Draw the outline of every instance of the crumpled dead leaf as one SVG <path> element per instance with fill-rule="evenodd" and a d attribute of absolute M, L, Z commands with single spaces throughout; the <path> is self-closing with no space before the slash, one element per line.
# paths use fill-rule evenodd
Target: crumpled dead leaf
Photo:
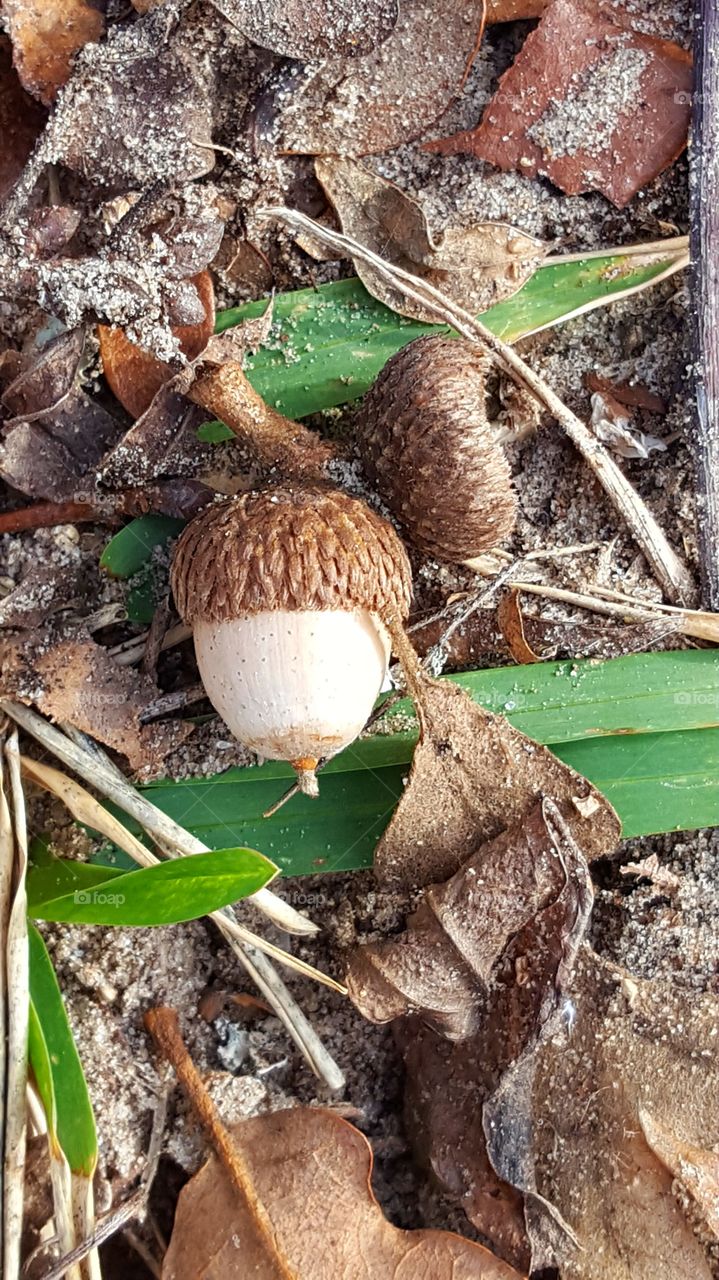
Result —
<path fill-rule="evenodd" d="M 360 59 L 335 59 L 306 64 L 280 76 L 276 87 L 275 114 L 271 129 L 281 150 L 303 154 L 332 154 L 359 156 L 387 150 L 418 136 L 441 116 L 462 86 L 481 41 L 484 16 L 484 0 L 448 0 L 440 6 L 432 0 L 403 0 L 398 21 L 389 37 L 374 52 Z"/>
<path fill-rule="evenodd" d="M 662 399 L 639 384 L 623 383 L 614 384 L 593 371 L 585 376 L 586 385 L 591 392 L 591 416 L 590 425 L 597 437 L 621 456 L 628 458 L 648 458 L 653 451 L 666 452 L 667 445 L 661 438 L 640 430 L 632 424 L 636 409 L 646 410 L 655 414 L 666 413 L 666 405 Z"/>
<path fill-rule="evenodd" d="M 105 30 L 104 0 L 3 0 L 3 11 L 13 46 L 15 64 L 23 86 L 48 106 L 52 103 L 58 90 L 68 81 L 75 55 L 86 43 L 100 40 Z"/>
<path fill-rule="evenodd" d="M 640 981 L 583 947 L 565 1004 L 557 1010 L 540 1044 L 509 1067 L 483 1116 L 490 1156 L 498 1173 L 529 1194 L 527 1218 L 535 1266 L 558 1264 L 566 1280 L 653 1280 L 659 1275 L 678 1280 L 708 1280 L 714 1273 L 704 1246 L 673 1193 L 672 1175 L 650 1147 L 642 1128 L 642 1113 L 653 1141 L 660 1142 L 658 1127 L 670 1132 L 675 1157 L 681 1147 L 699 1148 L 706 1168 L 719 1135 L 716 1043 L 719 1007 L 714 995 L 692 996 L 665 983 Z M 578 1244 L 558 1225 L 561 1218 L 567 1223 Z"/>
<path fill-rule="evenodd" d="M 71 602 L 85 597 L 90 587 L 90 576 L 80 564 L 70 562 L 61 566 L 42 564 L 36 564 L 24 575 L 21 582 L 0 601 L 0 628 L 21 629 L 33 628 L 44 622 L 54 613 L 68 607 Z"/>
<path fill-rule="evenodd" d="M 520 603 L 520 593 L 515 589 L 511 589 L 502 595 L 497 611 L 497 620 L 507 646 L 514 661 L 520 664 L 531 664 L 540 660 L 528 642 L 525 632 L 524 620 Z"/>
<path fill-rule="evenodd" d="M 283 56 L 312 61 L 318 57 L 354 57 L 368 53 L 389 36 L 397 21 L 399 9 L 398 0 L 317 0 L 310 6 L 302 0 L 237 0 L 211 0 L 215 7 L 250 40 Z"/>
<path fill-rule="evenodd" d="M 182 371 L 160 387 L 146 410 L 105 456 L 98 467 L 98 480 L 103 487 L 110 490 L 142 485 L 166 475 L 172 475 L 188 446 L 197 451 L 196 430 L 208 416 L 204 411 L 187 399 L 183 393 L 190 371 Z"/>
<path fill-rule="evenodd" d="M 672 163 L 685 146 L 691 109 L 691 57 L 676 44 L 630 29 L 630 18 L 614 7 L 608 15 L 588 0 L 552 0 L 501 81 L 477 128 L 425 145 L 427 149 L 446 153 L 469 152 L 503 170 L 517 170 L 526 177 L 545 176 L 568 195 L 597 189 L 620 208 Z"/>
<path fill-rule="evenodd" d="M 292 1269 L 294 1280 L 358 1280 L 369 1275 L 375 1280 L 518 1280 L 519 1274 L 481 1246 L 448 1232 L 432 1230 L 403 1231 L 388 1223 L 370 1188 L 372 1153 L 365 1136 L 334 1112 L 315 1107 L 290 1109 L 251 1119 L 230 1130 L 249 1170 L 257 1197 L 269 1216 L 280 1253 Z M 245 1280 L 250 1273 L 257 1280 L 277 1280 L 277 1265 L 259 1242 L 251 1216 L 219 1162 L 213 1157 L 181 1191 L 172 1238 L 162 1266 L 162 1280 Z"/>
<path fill-rule="evenodd" d="M 103 648 L 95 643 L 81 630 L 74 630 L 27 632 L 5 638 L 0 643 L 0 684 L 3 695 L 35 707 L 54 721 L 67 722 L 125 756 L 133 770 L 146 778 L 157 773 L 165 757 L 193 732 L 194 725 L 180 721 L 171 721 L 142 725 L 141 718 L 148 704 L 161 695 L 150 678 L 131 668 L 119 666 Z"/>
<path fill-rule="evenodd" d="M 434 237 L 420 204 L 391 182 L 376 175 L 354 160 L 324 155 L 315 161 L 316 174 L 338 215 L 343 231 L 391 263 L 424 279 L 472 312 L 480 312 L 518 291 L 540 265 L 550 246 L 506 224 L 487 222 L 473 228 L 451 228 Z M 353 265 L 368 291 L 393 310 L 419 320 L 435 323 L 436 315 L 392 286 L 361 259 Z"/>
<path fill-rule="evenodd" d="M 528 1242 L 518 1192 L 491 1168 L 481 1114 L 507 1068 L 538 1040 L 559 1002 L 591 913 L 592 893 L 586 861 L 553 802 L 541 797 L 507 832 L 482 846 L 448 882 L 426 889 L 418 911 L 408 919 L 406 933 L 384 943 L 359 946 L 352 955 L 347 981 L 351 998 L 365 1016 L 380 1023 L 405 1014 L 396 1032 L 406 1062 L 408 1120 L 421 1150 L 446 1188 L 460 1201 L 471 1220 L 509 1262 L 524 1269 L 529 1263 Z"/>
<path fill-rule="evenodd" d="M 675 1134 L 655 1121 L 646 1109 L 639 1107 L 639 1119 L 645 1139 L 653 1152 L 667 1169 L 690 1193 L 698 1205 L 706 1223 L 714 1235 L 719 1241 L 719 1155 L 716 1151 L 694 1146 L 677 1139 Z"/>
<path fill-rule="evenodd" d="M 122 405 L 133 418 L 139 418 L 150 406 L 157 390 L 175 374 L 172 365 L 159 360 L 149 352 L 129 340 L 121 329 L 100 325 L 98 331 L 104 374 L 111 389 Z M 190 280 L 202 304 L 203 316 L 199 322 L 185 325 L 174 326 L 172 331 L 179 344 L 180 350 L 187 360 L 192 361 L 204 350 L 213 333 L 215 320 L 214 293 L 211 276 L 206 270 Z"/>
<path fill-rule="evenodd" d="M 4 197 L 19 176 L 45 123 L 45 114 L 41 107 L 29 97 L 22 87 L 12 63 L 12 51 L 9 39 L 3 35 L 0 39 L 0 126 L 3 142 L 0 152 L 0 200 Z"/>
<path fill-rule="evenodd" d="M 573 836 L 589 859 L 611 853 L 620 839 L 621 825 L 609 802 L 590 783 L 551 753 L 511 726 L 507 720 L 480 707 L 455 683 L 433 680 L 417 667 L 416 657 L 405 639 L 393 633 L 394 648 L 402 662 L 419 720 L 420 734 L 406 787 L 375 852 L 375 871 L 381 880 L 415 887 L 441 880 L 453 874 L 480 845 L 516 823 L 541 793 L 555 801 Z"/>
<path fill-rule="evenodd" d="M 93 488 L 95 483 L 94 469 L 107 449 L 117 438 L 121 430 L 120 424 L 97 402 L 91 399 L 80 385 L 80 371 L 83 359 L 85 333 L 79 328 L 59 335 L 34 354 L 33 362 L 18 374 L 2 395 L 2 403 L 12 416 L 5 426 L 0 452 L 0 475 L 11 485 L 29 496 L 58 502 L 65 501 Z"/>
<path fill-rule="evenodd" d="M 207 174 L 214 166 L 210 88 L 192 52 L 175 34 L 177 8 L 168 4 L 152 10 L 132 24 L 112 26 L 104 43 L 85 46 L 77 58 L 73 74 L 60 97 L 46 140 L 48 158 L 65 164 L 95 186 L 123 190 L 146 187 L 157 181 L 189 181 Z"/>

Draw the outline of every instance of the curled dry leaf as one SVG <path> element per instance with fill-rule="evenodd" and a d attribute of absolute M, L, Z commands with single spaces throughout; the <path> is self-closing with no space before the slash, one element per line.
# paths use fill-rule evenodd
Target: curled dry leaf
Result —
<path fill-rule="evenodd" d="M 422 1020 L 449 1039 L 462 1040 L 474 1034 L 485 1019 L 495 967 L 511 940 L 566 893 L 565 915 L 569 921 L 587 917 L 592 896 L 586 863 L 554 803 L 542 798 L 508 830 L 480 847 L 447 882 L 427 887 L 418 910 L 409 918 L 405 935 L 387 942 L 359 947 L 352 956 L 347 982 L 351 998 L 370 1020 L 383 1023 L 410 1013 L 418 1013 Z"/>
<path fill-rule="evenodd" d="M 295 153 L 358 156 L 387 150 L 418 136 L 443 113 L 462 86 L 481 41 L 484 11 L 483 0 L 449 0 L 440 6 L 432 0 L 403 0 L 398 20 L 390 36 L 374 52 L 361 59 L 329 60 L 294 69 L 278 81 L 272 130 L 281 149 Z"/>
<path fill-rule="evenodd" d="M 664 402 L 645 388 L 628 384 L 616 386 L 592 372 L 585 380 L 591 392 L 591 412 L 590 426 L 597 438 L 624 458 L 648 458 L 653 451 L 666 452 L 667 445 L 661 438 L 643 431 L 632 425 L 635 409 L 646 409 L 657 414 L 667 411 Z"/>
<path fill-rule="evenodd" d="M 100 325 L 98 331 L 104 373 L 110 388 L 123 406 L 133 418 L 138 418 L 148 409 L 160 387 L 172 377 L 174 372 L 171 365 L 158 359 L 149 352 L 130 341 L 121 329 Z M 211 277 L 205 270 L 191 280 L 202 307 L 203 315 L 199 322 L 187 325 L 173 326 L 172 331 L 184 356 L 191 361 L 201 354 L 213 334 L 215 317 L 214 294 Z"/>
<path fill-rule="evenodd" d="M 190 371 L 183 371 L 169 381 L 162 384 L 147 409 L 104 457 L 98 468 L 98 478 L 103 487 L 116 490 L 132 486 L 140 486 L 166 475 L 172 475 L 186 450 L 191 447 L 195 452 L 197 444 L 195 432 L 207 416 L 182 393 L 190 377 Z"/>
<path fill-rule="evenodd" d="M 6 424 L 0 451 L 0 475 L 10 484 L 29 496 L 60 503 L 92 490 L 95 484 L 94 469 L 108 447 L 117 438 L 120 428 L 116 420 L 86 394 L 80 385 L 80 372 L 84 348 L 84 330 L 78 329 L 60 335 L 35 354 L 33 362 L 19 373 L 3 394 L 2 403 L 13 416 Z"/>
<path fill-rule="evenodd" d="M 80 569 L 79 564 L 70 562 L 59 566 L 36 564 L 24 575 L 21 582 L 3 598 L 0 604 L 0 628 L 21 629 L 33 628 L 43 623 L 54 613 L 65 608 L 74 600 L 81 599 L 87 595 L 89 586 L 88 574 Z"/>
<path fill-rule="evenodd" d="M 508 1261 L 524 1269 L 530 1260 L 520 1195 L 491 1168 L 481 1115 L 506 1069 L 543 1035 L 568 979 L 572 962 L 587 925 L 593 897 L 587 864 L 554 803 L 542 797 L 506 833 L 482 846 L 447 883 L 428 888 L 404 935 L 385 943 L 359 947 L 352 956 L 348 978 L 350 997 L 373 1022 L 411 1013 L 398 1024 L 397 1035 L 407 1066 L 408 1124 L 422 1155 L 448 1191 L 461 1202 L 470 1219 Z"/>
<path fill-rule="evenodd" d="M 719 1007 L 714 995 L 687 997 L 687 992 L 664 983 L 639 981 L 585 949 L 581 951 L 566 1001 L 556 1012 L 540 1043 L 509 1067 L 483 1115 L 490 1155 L 497 1172 L 528 1194 L 527 1215 L 534 1266 L 558 1265 L 566 1280 L 653 1280 L 659 1275 L 678 1280 L 707 1280 L 715 1273 L 704 1246 L 673 1193 L 673 1175 L 651 1147 L 671 1134 L 664 1156 L 678 1160 L 681 1148 L 691 1148 L 695 1168 L 709 1169 L 718 1137 L 716 1041 Z M 652 1136 L 649 1143 L 643 1131 L 642 1114 Z"/>
<path fill-rule="evenodd" d="M 482 709 L 458 685 L 431 679 L 416 666 L 416 658 L 405 639 L 393 633 L 396 651 L 402 660 L 419 719 L 420 733 L 407 783 L 394 814 L 375 851 L 375 871 L 382 880 L 412 886 L 429 884 L 453 874 L 485 840 L 491 839 L 517 822 L 540 793 L 556 802 L 576 841 L 590 859 L 612 852 L 620 839 L 621 823 L 608 801 L 584 778 L 513 727 L 504 718 Z"/>
<path fill-rule="evenodd" d="M 118 666 L 104 649 L 82 633 L 66 631 L 55 635 L 45 632 L 30 632 L 3 640 L 0 650 L 0 679 L 3 695 L 34 706 L 52 720 L 67 722 L 126 756 L 132 769 L 146 776 L 157 772 L 165 756 L 187 738 L 193 730 L 193 725 L 177 721 L 143 726 L 141 718 L 148 704 L 159 696 L 159 690 L 149 678 L 129 668 Z"/>
<path fill-rule="evenodd" d="M 211 0 L 215 7 L 253 42 L 283 56 L 313 61 L 319 57 L 353 57 L 369 53 L 388 36 L 398 20 L 398 0 L 317 0 L 310 6 L 301 0 L 223 0 Z"/>
<path fill-rule="evenodd" d="M 505 171 L 515 169 L 527 177 L 546 176 L 567 194 L 599 190 L 621 208 L 642 188 L 660 174 L 685 147 L 689 122 L 692 78 L 690 56 L 676 44 L 631 30 L 621 10 L 612 9 L 610 18 L 586 0 L 553 0 L 501 82 L 478 128 L 426 146 L 445 153 L 469 152 Z"/>
<path fill-rule="evenodd" d="M 86 43 L 100 40 L 105 30 L 104 0 L 4 0 L 3 9 L 13 46 L 15 64 L 24 87 L 48 106 L 52 103 L 58 91 L 68 81 L 75 55 Z"/>
<path fill-rule="evenodd" d="M 162 1266 L 162 1280 L 244 1280 L 250 1274 L 257 1280 L 277 1280 L 278 1275 L 291 1274 L 295 1280 L 359 1280 L 370 1275 L 373 1280 L 476 1280 L 520 1280 L 520 1274 L 479 1245 L 448 1232 L 431 1230 L 403 1231 L 388 1223 L 370 1189 L 372 1151 L 364 1135 L 333 1111 L 300 1107 L 255 1118 L 233 1127 L 231 1133 L 249 1171 L 256 1196 L 270 1221 L 283 1267 L 262 1246 L 250 1212 L 233 1187 L 227 1173 L 214 1156 L 181 1192 L 172 1238 Z"/>
<path fill-rule="evenodd" d="M 514 294 L 540 266 L 549 246 L 507 224 L 487 222 L 470 229 L 449 229 L 437 237 L 432 234 L 420 204 L 391 182 L 376 175 L 354 160 L 324 155 L 315 161 L 316 174 L 338 215 L 344 232 L 391 263 L 424 279 L 472 312 L 480 312 Z M 392 309 L 418 320 L 435 323 L 437 314 L 425 310 L 420 303 L 396 289 L 360 259 L 354 266 L 369 292 Z"/>
<path fill-rule="evenodd" d="M 167 39 L 172 29 L 171 17 L 161 5 L 133 24 L 112 27 L 104 44 L 87 46 L 78 57 L 74 74 L 61 96 L 47 136 L 48 159 L 61 162 L 95 186 L 126 190 L 146 187 L 159 180 L 174 183 L 203 176 L 214 167 L 210 88 L 189 48 L 178 38 Z"/>
<path fill-rule="evenodd" d="M 0 200 L 4 197 L 19 176 L 45 123 L 45 112 L 25 92 L 12 65 L 12 51 L 9 39 L 5 36 L 0 36 L 0 127 L 3 143 L 0 153 Z"/>
<path fill-rule="evenodd" d="M 515 589 L 511 589 L 501 597 L 497 612 L 498 623 L 510 653 L 516 663 L 523 664 L 535 663 L 540 660 L 528 642 L 525 631 L 524 618 L 521 609 L 519 592 Z"/>

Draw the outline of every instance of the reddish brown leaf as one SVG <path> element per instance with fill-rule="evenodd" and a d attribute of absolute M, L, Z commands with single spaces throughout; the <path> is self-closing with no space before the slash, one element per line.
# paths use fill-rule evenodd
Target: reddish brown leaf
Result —
<path fill-rule="evenodd" d="M 630 30 L 621 10 L 612 10 L 613 21 L 583 0 L 552 0 L 535 31 L 529 35 L 511 68 L 505 74 L 479 125 L 475 129 L 426 146 L 445 153 L 469 152 L 504 170 L 516 169 L 527 177 L 545 176 L 570 195 L 598 189 L 620 208 L 676 158 L 686 144 L 692 79 L 690 55 L 673 43 Z"/>
<path fill-rule="evenodd" d="M 306 60 L 321 57 L 354 57 L 368 53 L 388 37 L 398 19 L 398 0 L 316 0 L 311 6 L 300 0 L 211 0 L 215 7 L 253 42 L 284 56 Z"/>
<path fill-rule="evenodd" d="M 106 379 L 116 397 L 133 418 L 139 418 L 149 407 L 158 389 L 174 375 L 172 366 L 159 360 L 150 353 L 129 340 L 121 329 L 100 325 L 98 331 L 103 367 Z M 192 280 L 203 307 L 204 317 L 199 323 L 183 326 L 173 326 L 172 332 L 179 342 L 182 353 L 190 360 L 194 360 L 204 349 L 213 333 L 215 320 L 214 293 L 211 277 L 207 271 L 203 271 Z"/>
<path fill-rule="evenodd" d="M 244 1121 L 232 1129 L 232 1135 L 248 1167 L 256 1195 L 270 1219 L 279 1254 L 286 1259 L 295 1280 L 358 1280 L 371 1276 L 373 1280 L 518 1280 L 521 1275 L 481 1246 L 448 1232 L 430 1230 L 402 1231 L 388 1223 L 370 1188 L 372 1153 L 365 1136 L 332 1111 L 315 1108 L 296 1108 Z M 172 1238 L 162 1268 L 163 1280 L 267 1280 L 288 1274 L 287 1265 L 280 1269 L 260 1243 L 249 1212 L 216 1159 L 212 1158 L 181 1192 Z"/>
<path fill-rule="evenodd" d="M 487 9 L 487 23 L 492 24 L 539 17 L 547 6 L 548 0 L 488 0 Z"/>
<path fill-rule="evenodd" d="M 19 176 L 45 123 L 45 113 L 25 92 L 12 65 L 12 50 L 9 38 L 0 35 L 0 129 L 3 141 L 0 153 L 0 200 L 4 197 Z"/>
<path fill-rule="evenodd" d="M 549 246 L 507 224 L 487 222 L 469 229 L 451 228 L 436 238 L 432 233 L 420 204 L 394 184 L 378 176 L 354 160 L 325 155 L 315 161 L 316 174 L 337 213 L 344 232 L 391 263 L 421 277 L 473 312 L 483 311 L 515 293 L 541 264 Z M 393 310 L 419 320 L 434 322 L 435 315 L 394 287 L 362 260 L 357 260 L 354 267 L 368 291 Z"/>
<path fill-rule="evenodd" d="M 69 79 L 75 54 L 86 44 L 100 40 L 105 28 L 104 0 L 4 0 L 3 9 L 13 45 L 15 64 L 24 87 L 48 105 L 52 103 L 58 91 Z"/>
<path fill-rule="evenodd" d="M 419 674 L 409 685 L 417 710 L 421 730 L 409 777 L 393 816 L 375 851 L 375 870 L 382 880 L 413 886 L 429 884 L 453 874 L 480 845 L 518 822 L 540 793 L 556 802 L 574 837 L 589 859 L 612 852 L 620 837 L 620 822 L 610 804 L 592 785 L 544 748 L 513 728 L 505 719 L 478 706 L 459 686 Z M 410 661 L 398 646 L 406 671 Z M 394 635 L 395 646 L 403 643 Z"/>
<path fill-rule="evenodd" d="M 416 137 L 441 116 L 463 84 L 480 43 L 484 17 L 484 0 L 448 0 L 440 6 L 432 0 L 404 0 L 396 26 L 387 40 L 374 52 L 359 60 L 329 60 L 297 68 L 278 87 L 275 124 L 280 146 L 287 151 L 309 154 L 335 153 L 349 157 L 384 151 Z"/>
<path fill-rule="evenodd" d="M 520 603 L 520 596 L 518 590 L 512 589 L 505 593 L 500 600 L 497 612 L 498 622 L 510 653 L 516 663 L 523 664 L 531 664 L 540 660 L 527 641 Z"/>

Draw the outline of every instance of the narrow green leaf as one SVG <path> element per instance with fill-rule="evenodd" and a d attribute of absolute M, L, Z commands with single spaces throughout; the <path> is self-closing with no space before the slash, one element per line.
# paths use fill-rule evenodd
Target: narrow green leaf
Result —
<path fill-rule="evenodd" d="M 45 1111 L 51 1136 L 63 1151 L 73 1172 L 91 1177 L 97 1161 L 97 1138 L 93 1113 L 84 1075 L 55 973 L 43 940 L 35 926 L 28 922 L 30 973 L 30 1012 L 29 1057 Z"/>
<path fill-rule="evenodd" d="M 132 520 L 112 538 L 105 548 L 100 558 L 100 567 L 114 577 L 125 579 L 132 577 L 140 571 L 146 563 L 154 548 L 177 536 L 184 526 L 185 521 L 161 515 L 151 514 Z"/>
<path fill-rule="evenodd" d="M 371 297 L 355 277 L 309 289 L 281 294 L 275 298 L 270 342 L 248 358 L 246 366 L 250 381 L 264 399 L 293 419 L 361 397 L 394 352 L 422 334 L 449 330 L 404 319 Z M 631 287 L 646 284 L 666 270 L 672 256 L 647 259 L 645 255 L 615 255 L 541 267 L 519 292 L 481 315 L 484 324 L 509 343 L 537 330 L 560 322 L 581 307 L 613 296 Z M 216 327 L 219 332 L 264 313 L 267 303 L 264 299 L 218 313 Z"/>
<path fill-rule="evenodd" d="M 76 876 L 64 860 L 62 870 L 41 868 L 28 875 L 28 913 L 32 918 L 77 923 L 125 926 L 154 926 L 171 924 L 194 919 L 255 893 L 275 877 L 278 868 L 261 854 L 249 848 L 235 847 L 164 862 L 156 866 L 126 872 L 95 866 L 85 870 L 80 880 L 65 878 Z M 61 877 L 60 893 L 55 885 L 58 873 Z"/>
<path fill-rule="evenodd" d="M 604 662 L 589 661 L 539 664 L 466 673 L 452 678 L 485 706 L 499 712 L 596 783 L 618 809 L 626 837 L 719 824 L 719 652 L 713 649 L 628 656 Z M 240 843 L 260 844 L 288 876 L 371 866 L 373 850 L 400 796 L 417 735 L 403 727 L 402 732 L 381 734 L 359 740 L 331 762 L 321 774 L 319 799 L 296 796 L 269 820 L 261 814 L 277 800 L 293 775 L 289 766 L 273 762 L 258 768 L 232 769 L 213 778 L 151 783 L 142 789 L 155 804 L 211 847 L 230 838 Z"/>

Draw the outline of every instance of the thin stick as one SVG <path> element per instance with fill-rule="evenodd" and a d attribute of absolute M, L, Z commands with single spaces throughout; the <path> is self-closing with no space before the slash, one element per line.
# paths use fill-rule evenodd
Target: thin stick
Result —
<path fill-rule="evenodd" d="M 106 795 L 138 820 L 161 844 L 164 836 L 156 834 L 160 828 L 171 845 L 177 849 L 177 832 L 185 842 L 192 841 L 193 847 L 188 852 L 206 851 L 206 847 L 170 820 L 129 786 L 120 771 L 104 767 L 99 747 L 92 756 L 32 710 L 18 704 L 0 703 L 0 707 L 37 740 L 56 755 L 64 764 Z M 239 941 L 233 934 L 232 915 L 221 911 L 217 923 L 235 954 L 269 1002 L 314 1072 L 333 1090 L 341 1089 L 345 1082 L 344 1076 L 267 958 L 255 947 Z M 156 828 L 151 831 L 148 821 Z"/>
<path fill-rule="evenodd" d="M 367 263 L 408 296 L 420 303 L 442 323 L 449 324 L 462 336 L 492 352 L 501 367 L 550 411 L 583 456 L 615 506 L 623 517 L 650 564 L 667 597 L 674 603 L 687 603 L 694 597 L 695 587 L 689 571 L 668 542 L 662 530 L 642 499 L 606 450 L 587 427 L 513 349 L 462 308 L 426 282 L 390 264 L 352 238 L 331 230 L 300 213 L 283 207 L 264 209 L 264 216 L 278 219 L 292 228 L 308 231 L 325 243 Z"/>
<path fill-rule="evenodd" d="M 697 522 L 704 604 L 711 609 L 719 609 L 719 343 L 719 282 L 716 277 L 719 252 L 719 85 L 717 81 L 717 58 L 719 54 L 719 11 L 715 0 L 696 0 L 694 34 L 694 91 L 693 96 L 690 197 L 691 201 L 692 297 L 694 314 L 696 409 L 693 434 L 698 493 L 698 511 Z"/>
<path fill-rule="evenodd" d="M 176 1012 L 169 1007 L 159 1007 L 147 1011 L 144 1021 L 159 1051 L 172 1066 L 198 1119 L 246 1209 L 270 1260 L 275 1264 L 275 1269 L 280 1280 L 297 1280 L 295 1272 L 284 1254 L 278 1241 L 268 1213 L 256 1192 L 251 1175 L 243 1154 L 228 1132 L 183 1042 Z"/>
<path fill-rule="evenodd" d="M 26 1110 L 29 966 L 28 962 L 26 876 L 28 855 L 26 817 L 20 771 L 17 731 L 13 731 L 4 747 L 12 806 L 11 821 L 13 834 L 14 860 L 11 907 L 4 938 L 5 952 L 4 967 L 7 978 L 7 1058 L 5 1104 L 6 1111 L 3 1159 L 4 1202 L 3 1207 L 3 1274 L 6 1280 L 16 1280 L 20 1270 L 20 1251 L 23 1211 L 24 1172 L 26 1147 Z M 4 767 L 0 751 L 0 790 L 4 783 Z M 5 811 L 8 802 L 3 798 L 2 805 Z"/>

